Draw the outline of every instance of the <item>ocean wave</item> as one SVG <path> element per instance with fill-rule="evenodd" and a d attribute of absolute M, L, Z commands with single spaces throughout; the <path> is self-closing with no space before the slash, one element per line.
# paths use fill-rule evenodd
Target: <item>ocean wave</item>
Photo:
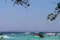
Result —
<path fill-rule="evenodd" d="M 14 38 L 6 35 L 2 35 L 4 36 L 0 36 L 1 39 L 1 37 L 6 38 Z"/>

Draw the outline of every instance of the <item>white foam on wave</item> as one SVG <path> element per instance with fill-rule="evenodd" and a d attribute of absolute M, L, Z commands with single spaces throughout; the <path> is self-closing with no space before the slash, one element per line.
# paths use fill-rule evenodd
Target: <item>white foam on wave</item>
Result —
<path fill-rule="evenodd" d="M 4 34 L 3 38 L 11 38 L 9 36 L 5 35 Z"/>
<path fill-rule="evenodd" d="M 6 35 L 1 36 L 4 38 L 12 38 L 14 37 L 10 37 Z"/>

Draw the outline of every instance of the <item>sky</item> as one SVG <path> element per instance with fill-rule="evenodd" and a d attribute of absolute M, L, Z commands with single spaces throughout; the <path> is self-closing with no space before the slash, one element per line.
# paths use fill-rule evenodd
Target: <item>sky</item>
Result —
<path fill-rule="evenodd" d="M 0 0 L 0 31 L 35 31 L 48 32 L 60 32 L 60 17 L 59 19 L 60 16 L 57 17 L 56 20 L 52 21 L 48 20 L 47 19 L 48 14 L 52 13 L 54 10 L 56 6 L 57 5 L 53 2 L 59 2 L 60 0 L 29 0 L 30 4 L 30 8 L 29 6 L 28 9 L 27 9 L 20 5 L 13 6 L 13 2 L 10 1 L 12 0 L 8 0 L 7 4 L 5 1 L 6 0 Z"/>

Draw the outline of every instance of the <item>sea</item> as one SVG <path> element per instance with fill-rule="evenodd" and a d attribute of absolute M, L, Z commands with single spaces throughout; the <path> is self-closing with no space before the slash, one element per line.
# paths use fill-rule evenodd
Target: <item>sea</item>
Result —
<path fill-rule="evenodd" d="M 0 35 L 1 36 L 4 38 L 0 38 L 0 40 L 60 40 L 60 33 L 55 36 L 51 35 L 53 36 L 47 36 L 45 32 L 44 34 L 44 38 L 41 38 L 37 36 L 33 36 L 34 33 L 30 33 L 18 32 L 2 32 L 3 35 Z"/>

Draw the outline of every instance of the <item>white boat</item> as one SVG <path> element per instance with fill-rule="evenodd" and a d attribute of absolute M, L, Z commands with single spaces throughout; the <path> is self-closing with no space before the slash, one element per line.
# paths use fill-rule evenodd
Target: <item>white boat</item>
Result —
<path fill-rule="evenodd" d="M 46 33 L 46 35 L 51 36 L 55 36 L 56 33 Z"/>
<path fill-rule="evenodd" d="M 34 33 L 38 33 L 40 32 L 36 32 Z"/>
<path fill-rule="evenodd" d="M 26 32 L 23 34 L 30 34 L 30 32 Z"/>

